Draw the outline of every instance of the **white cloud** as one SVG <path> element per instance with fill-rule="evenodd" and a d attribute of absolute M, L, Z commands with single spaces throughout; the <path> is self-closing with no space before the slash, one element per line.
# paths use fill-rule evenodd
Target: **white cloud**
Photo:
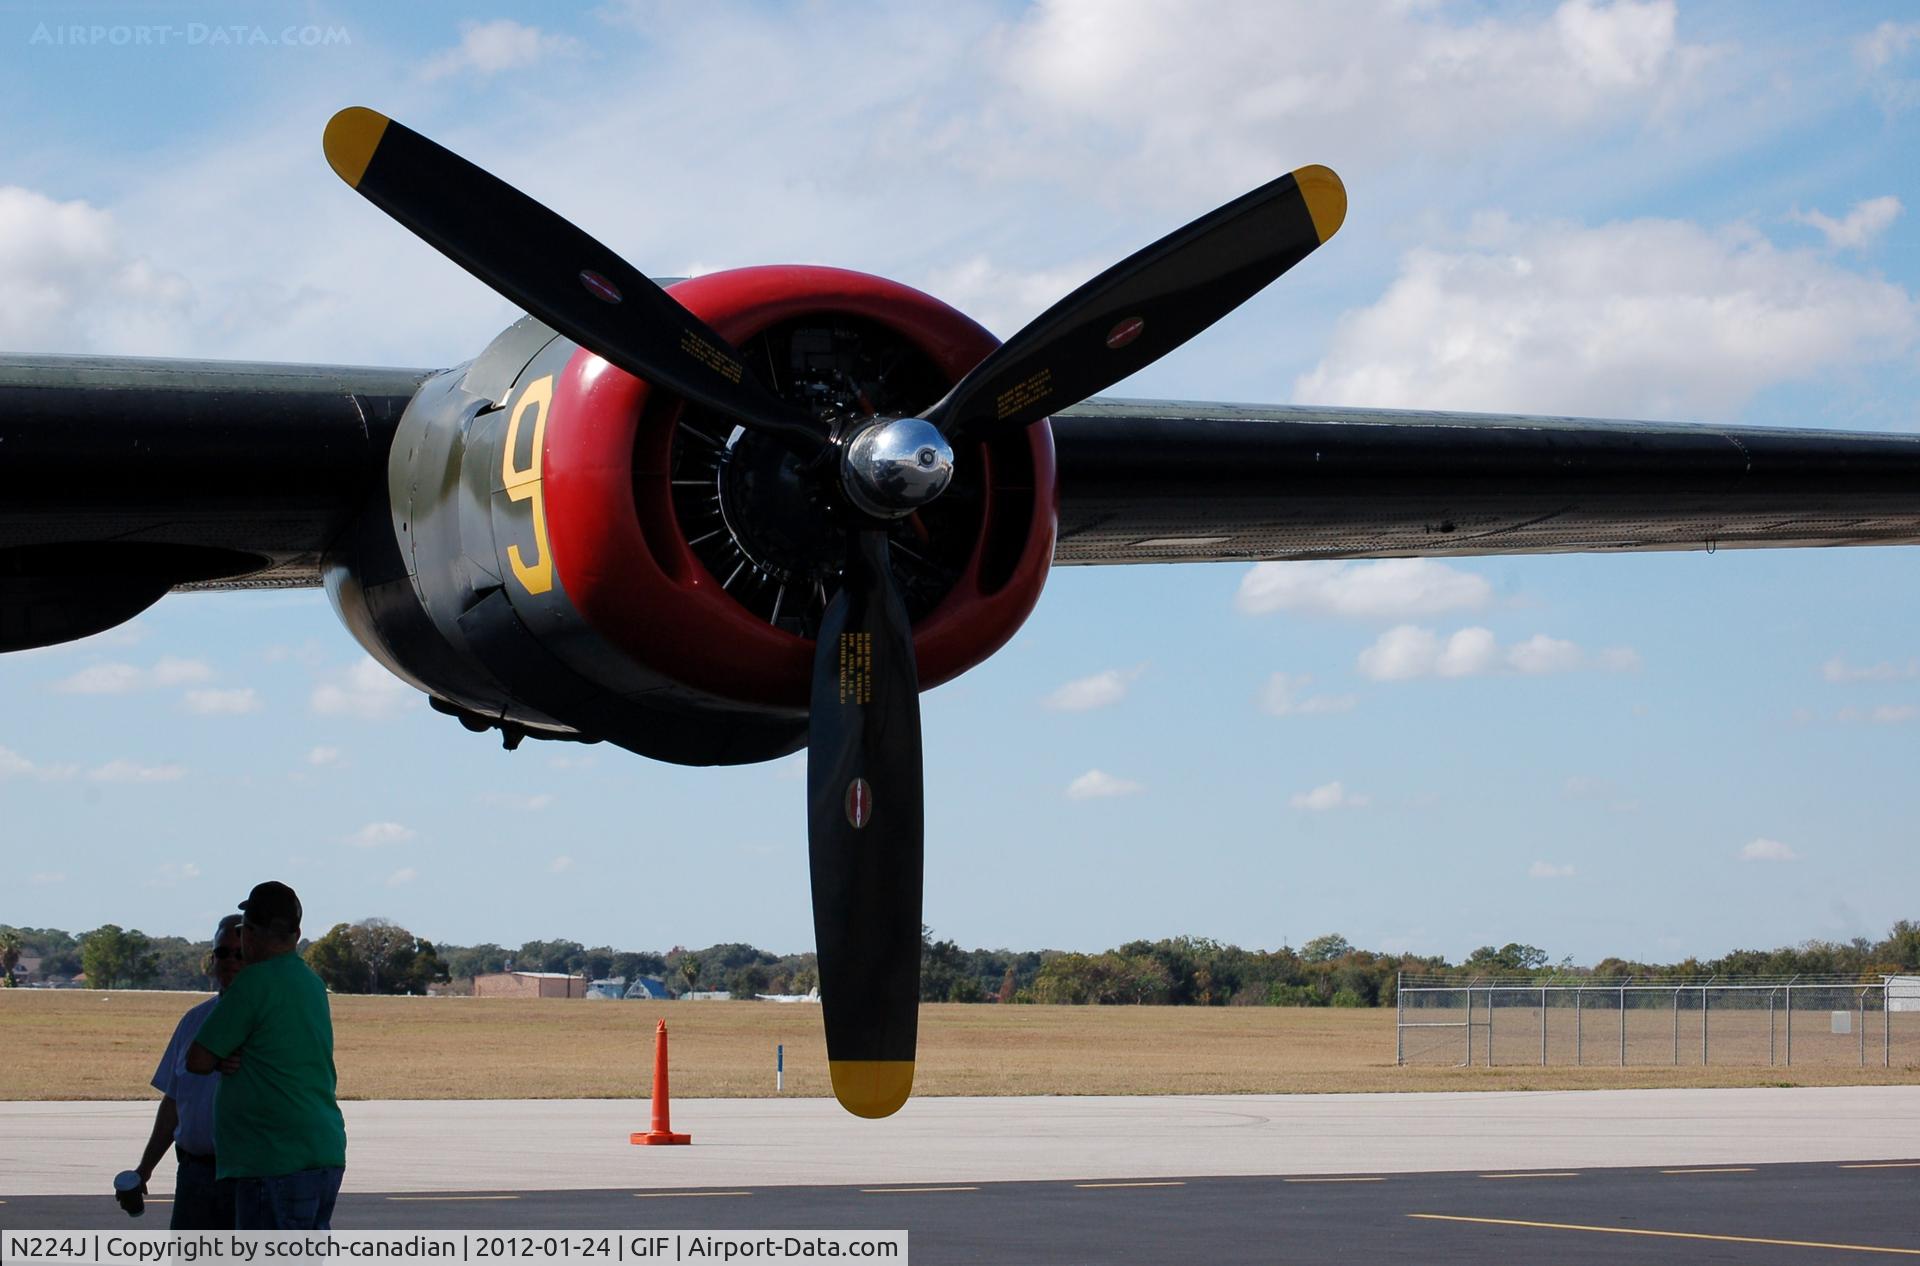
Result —
<path fill-rule="evenodd" d="M 1109 669 L 1093 675 L 1068 682 L 1049 694 L 1043 701 L 1043 706 L 1049 710 L 1078 712 L 1102 708 L 1117 703 L 1124 698 L 1130 685 L 1145 670 L 1144 665 L 1129 669 Z"/>
<path fill-rule="evenodd" d="M 574 864 L 573 860 L 569 855 L 556 855 L 549 864 L 548 868 L 551 873 L 560 874 L 571 870 Z"/>
<path fill-rule="evenodd" d="M 309 765 L 317 767 L 325 767 L 339 765 L 344 758 L 341 749 L 331 746 L 316 746 L 309 751 L 306 760 Z"/>
<path fill-rule="evenodd" d="M 29 760 L 10 748 L 0 747 L 0 780 L 23 778 L 38 781 L 56 781 L 73 777 L 78 771 L 78 767 L 70 764 L 48 765 Z"/>
<path fill-rule="evenodd" d="M 1538 634 L 1502 649 L 1492 631 L 1479 626 L 1461 629 L 1444 638 L 1432 629 L 1403 624 L 1385 632 L 1358 656 L 1358 667 L 1362 674 L 1376 681 L 1400 681 L 1427 677 L 1462 678 L 1507 671 L 1528 675 L 1541 675 L 1593 668 L 1611 671 L 1629 671 L 1639 666 L 1639 656 L 1630 648 L 1610 648 L 1591 655 L 1572 642 Z"/>
<path fill-rule="evenodd" d="M 1790 862 L 1799 860 L 1798 854 L 1786 844 L 1777 840 L 1762 837 L 1752 840 L 1741 848 L 1739 856 L 1743 862 Z"/>
<path fill-rule="evenodd" d="M 1243 577 L 1235 600 L 1239 610 L 1250 615 L 1288 610 L 1349 617 L 1391 619 L 1483 608 L 1491 599 L 1492 587 L 1485 578 L 1430 559 L 1399 559 L 1369 562 L 1319 561 L 1257 563 Z"/>
<path fill-rule="evenodd" d="M 87 775 L 88 779 L 95 782 L 121 784 L 149 784 L 176 781 L 187 773 L 184 766 L 177 764 L 145 765 L 126 759 L 117 759 L 90 770 Z"/>
<path fill-rule="evenodd" d="M 188 711 L 204 715 L 241 715 L 257 711 L 263 706 L 258 694 L 253 688 L 233 688 L 229 689 L 202 689 L 186 691 L 185 700 Z"/>
<path fill-rule="evenodd" d="M 396 870 L 389 875 L 385 882 L 387 887 L 392 888 L 398 887 L 413 881 L 417 875 L 416 869 L 411 867 L 405 867 Z"/>
<path fill-rule="evenodd" d="M 188 685 L 212 679 L 213 671 L 204 661 L 175 658 L 162 658 L 149 668 L 144 669 L 128 663 L 108 662 L 91 665 L 55 683 L 53 689 L 65 693 L 108 695 L 124 694 L 140 690 Z"/>
<path fill-rule="evenodd" d="M 1001 337 L 1009 336 L 1063 297 L 1114 263 L 1109 259 L 1088 257 L 1067 265 L 1022 271 L 996 264 L 984 256 L 975 256 L 953 266 L 934 270 L 926 280 L 927 288 Z"/>
<path fill-rule="evenodd" d="M 1920 39 L 1920 22 L 1904 22 L 1884 21 L 1854 44 L 1856 57 L 1867 73 L 1867 85 L 1882 109 L 1892 114 L 1920 104 L 1920 83 L 1900 73 L 1898 66 Z"/>
<path fill-rule="evenodd" d="M 1371 802 L 1369 797 L 1348 792 L 1341 781 L 1336 780 L 1316 787 L 1308 791 L 1294 794 L 1289 799 L 1290 806 L 1296 809 L 1320 812 L 1349 808 L 1364 808 Z"/>
<path fill-rule="evenodd" d="M 59 202 L 29 189 L 0 185 L 0 291 L 9 297 L 0 314 L 0 344 L 13 351 L 71 351 L 99 340 L 133 335 L 145 328 L 178 319 L 188 308 L 192 291 L 185 281 L 124 250 L 113 214 L 80 201 Z"/>
<path fill-rule="evenodd" d="M 1570 864 L 1557 865 L 1540 860 L 1535 860 L 1528 869 L 1529 878 L 1537 880 L 1548 880 L 1573 877 L 1576 869 Z"/>
<path fill-rule="evenodd" d="M 362 848 L 369 848 L 402 844 L 415 839 L 418 833 L 412 829 L 393 821 L 379 821 L 366 824 L 344 839 L 346 844 Z"/>
<path fill-rule="evenodd" d="M 1327 404 L 1714 419 L 1731 416 L 1759 391 L 1842 367 L 1903 358 L 1913 346 L 1920 321 L 1913 296 L 1896 284 L 1843 269 L 1814 251 L 1781 250 L 1744 225 L 1712 231 L 1680 220 L 1641 220 L 1603 225 L 1525 224 L 1494 214 L 1478 219 L 1467 243 L 1453 249 L 1421 247 L 1402 257 L 1399 274 L 1376 303 L 1341 316 L 1323 360 L 1293 384 L 1296 398 Z"/>
<path fill-rule="evenodd" d="M 540 29 L 502 18 L 486 22 L 462 22 L 460 44 L 428 59 L 421 69 L 422 78 L 432 80 L 458 74 L 490 75 L 501 71 L 524 68 L 551 57 L 577 54 L 584 48 L 580 41 L 571 37 L 544 33 Z"/>
<path fill-rule="evenodd" d="M 1885 21 L 1856 43 L 1856 51 L 1860 58 L 1869 68 L 1880 69 L 1905 56 L 1908 50 L 1920 41 L 1920 22 L 1899 23 L 1892 21 Z"/>
<path fill-rule="evenodd" d="M 1791 219 L 1818 229 L 1826 238 L 1829 246 L 1835 249 L 1862 249 L 1883 233 L 1897 219 L 1904 209 L 1899 197 L 1888 195 L 1857 203 L 1843 219 L 1837 220 L 1817 210 L 1804 213 L 1796 211 L 1790 214 Z"/>
<path fill-rule="evenodd" d="M 1350 711 L 1356 706 L 1356 698 L 1352 695 L 1304 695 L 1313 680 L 1309 675 L 1292 675 L 1277 671 L 1270 676 L 1260 692 L 1260 705 L 1265 712 L 1275 716 L 1332 714 Z"/>
<path fill-rule="evenodd" d="M 1884 661 L 1868 666 L 1856 666 L 1849 663 L 1844 656 L 1836 656 L 1822 665 L 1821 674 L 1826 681 L 1836 683 L 1847 683 L 1865 681 L 1885 681 L 1911 679 L 1920 675 L 1920 661 L 1909 660 L 1903 666 Z"/>
<path fill-rule="evenodd" d="M 1516 671 L 1524 674 L 1535 675 L 1572 671 L 1582 666 L 1585 658 L 1580 648 L 1573 642 L 1540 634 L 1536 634 L 1526 640 L 1510 647 L 1506 654 L 1507 663 Z"/>
<path fill-rule="evenodd" d="M 1473 627 L 1457 631 L 1443 641 L 1434 630 L 1403 624 L 1387 631 L 1359 654 L 1358 667 L 1365 676 L 1378 681 L 1407 680 L 1425 676 L 1464 677 L 1488 671 L 1496 664 L 1494 635 L 1488 629 Z"/>
<path fill-rule="evenodd" d="M 348 716 L 366 720 L 380 720 L 394 717 L 420 705 L 424 697 L 417 691 L 391 674 L 370 657 L 359 661 L 345 671 L 332 674 L 331 679 L 315 687 L 310 698 L 311 710 L 322 715 Z"/>
<path fill-rule="evenodd" d="M 43 886 L 65 882 L 69 876 L 64 872 L 35 872 L 29 876 L 29 884 L 36 886 Z"/>
<path fill-rule="evenodd" d="M 989 53 L 1014 96 L 998 110 L 1019 119 L 1019 134 L 1108 132 L 1126 139 L 1140 179 L 1157 172 L 1164 187 L 1174 188 L 1290 168 L 1310 137 L 1319 151 L 1371 160 L 1467 153 L 1477 157 L 1500 138 L 1517 134 L 1553 134 L 1627 117 L 1648 117 L 1688 90 L 1707 52 L 1677 40 L 1673 3 L 1563 3 L 1550 13 L 1523 9 L 1513 18 L 1425 3 L 1369 5 L 1359 32 L 1347 6 L 1326 3 L 1289 6 L 1283 22 L 1263 0 L 1220 0 L 1197 10 L 1150 0 L 1055 0 L 1035 6 Z M 996 123 L 994 114 L 969 129 Z"/>
<path fill-rule="evenodd" d="M 1140 783 L 1110 775 L 1098 769 L 1092 769 L 1071 781 L 1066 791 L 1068 798 L 1078 800 L 1124 796 L 1139 793 L 1145 788 Z"/>

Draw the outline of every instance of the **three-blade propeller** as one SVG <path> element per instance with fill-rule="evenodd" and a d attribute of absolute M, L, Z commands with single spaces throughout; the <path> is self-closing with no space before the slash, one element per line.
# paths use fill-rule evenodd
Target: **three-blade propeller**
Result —
<path fill-rule="evenodd" d="M 1060 301 L 986 358 L 918 419 L 821 418 L 762 389 L 728 342 L 605 246 L 549 209 L 437 144 L 367 108 L 336 113 L 325 132 L 326 158 L 342 179 L 389 215 L 526 311 L 620 368 L 769 435 L 804 459 L 835 447 L 841 460 L 807 463 L 846 524 L 846 555 L 817 637 L 812 681 L 808 759 L 810 869 L 827 1047 L 835 1095 L 861 1116 L 887 1116 L 904 1103 L 912 1087 L 919 997 L 924 808 L 917 669 L 911 624 L 891 570 L 886 523 L 941 494 L 958 447 L 1007 435 L 1111 386 L 1203 331 L 1329 239 L 1345 218 L 1345 192 L 1325 167 L 1303 167 L 1215 210 L 1117 264 Z"/>

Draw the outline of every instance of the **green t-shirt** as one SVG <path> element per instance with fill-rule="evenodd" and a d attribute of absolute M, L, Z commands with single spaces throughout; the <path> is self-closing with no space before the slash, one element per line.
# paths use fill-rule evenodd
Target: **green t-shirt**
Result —
<path fill-rule="evenodd" d="M 329 1004 L 324 984 L 297 954 L 287 953 L 245 967 L 228 987 L 199 1031 L 196 1041 L 221 1059 L 238 1051 L 242 1060 L 239 1072 L 221 1077 L 214 1108 L 217 1177 L 277 1177 L 307 1169 L 345 1166 L 346 1139 L 343 1119 L 335 1098 L 336 1080 Z"/>

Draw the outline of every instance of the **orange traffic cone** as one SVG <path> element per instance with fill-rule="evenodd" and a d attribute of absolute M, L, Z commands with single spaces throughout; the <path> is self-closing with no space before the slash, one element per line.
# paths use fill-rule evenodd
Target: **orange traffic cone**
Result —
<path fill-rule="evenodd" d="M 690 1135 L 671 1132 L 668 1075 L 668 1041 L 666 1024 L 663 1018 L 657 1025 L 652 1088 L 651 1127 L 646 1133 L 635 1132 L 630 1134 L 630 1143 L 637 1145 L 690 1144 Z"/>

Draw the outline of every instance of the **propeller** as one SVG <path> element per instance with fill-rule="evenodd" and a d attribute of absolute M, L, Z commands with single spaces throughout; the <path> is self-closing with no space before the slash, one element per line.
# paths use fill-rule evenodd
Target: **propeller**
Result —
<path fill-rule="evenodd" d="M 1204 330 L 1327 241 L 1343 222 L 1347 198 L 1338 177 L 1322 166 L 1302 167 L 1209 213 L 1113 266 L 1057 303 L 985 359 L 920 417 L 817 417 L 761 388 L 728 342 L 612 251 L 555 213 L 443 147 L 369 109 L 354 107 L 335 114 L 324 133 L 328 163 L 351 187 L 508 299 L 607 361 L 768 436 L 801 461 L 801 477 L 826 493 L 839 524 L 822 532 L 820 563 L 841 569 L 815 641 L 808 744 L 809 854 L 827 1050 L 835 1094 L 850 1112 L 886 1117 L 906 1102 L 913 1080 L 919 994 L 924 806 L 918 677 L 911 623 L 891 568 L 887 525 L 939 497 L 952 477 L 955 442 L 977 443 L 1008 435 L 1116 383 Z"/>
<path fill-rule="evenodd" d="M 1095 395 L 1182 345 L 1279 277 L 1334 234 L 1345 218 L 1345 187 L 1330 169 L 1312 164 L 1289 173 L 1193 221 L 1106 270 L 1046 310 L 985 359 L 923 415 L 951 439 L 987 439 L 1026 427 L 1055 411 Z"/>
<path fill-rule="evenodd" d="M 923 791 L 917 669 L 911 627 L 891 572 L 887 531 L 881 527 L 852 532 L 840 590 L 829 603 L 815 644 L 808 746 L 809 850 L 816 942 L 830 1072 L 835 1095 L 848 1110 L 865 1117 L 886 1117 L 907 1101 L 913 1078 L 917 1029 L 923 875 Z"/>
<path fill-rule="evenodd" d="M 442 146 L 370 109 L 352 106 L 335 114 L 326 127 L 323 146 L 332 170 L 361 195 L 493 289 L 556 330 L 624 370 L 727 415 L 745 427 L 778 436 L 804 458 L 825 446 L 829 428 L 810 414 L 762 389 L 731 344 L 607 247 L 553 211 Z"/>

